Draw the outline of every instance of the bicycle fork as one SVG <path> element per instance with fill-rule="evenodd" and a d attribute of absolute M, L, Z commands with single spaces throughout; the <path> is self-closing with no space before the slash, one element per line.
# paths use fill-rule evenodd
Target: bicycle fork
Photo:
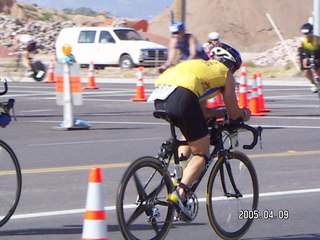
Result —
<path fill-rule="evenodd" d="M 225 196 L 229 198 L 233 197 L 234 198 L 240 198 L 244 196 L 240 193 L 240 192 L 237 187 L 233 176 L 232 169 L 230 163 L 230 158 L 229 154 L 232 154 L 229 152 L 225 152 L 227 151 L 223 152 L 221 157 L 224 159 L 220 160 L 224 162 L 220 167 L 219 172 L 220 170 L 220 175 L 222 186 Z M 234 192 L 235 193 L 228 192 L 226 186 L 226 177 L 230 178 L 229 179 Z M 225 172 L 224 167 L 225 166 L 227 174 L 227 176 L 225 176 Z"/>

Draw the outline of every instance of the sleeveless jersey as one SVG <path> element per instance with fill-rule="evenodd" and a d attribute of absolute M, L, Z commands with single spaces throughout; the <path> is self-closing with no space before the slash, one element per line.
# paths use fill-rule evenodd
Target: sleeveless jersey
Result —
<path fill-rule="evenodd" d="M 185 34 L 185 42 L 177 42 L 176 47 L 181 51 L 182 55 L 182 59 L 184 60 L 188 59 L 189 55 L 190 55 L 189 48 L 189 42 L 190 34 Z M 199 58 L 203 59 L 208 60 L 208 57 L 203 48 L 200 44 L 197 44 L 197 58 Z"/>
<path fill-rule="evenodd" d="M 318 49 L 319 47 L 317 40 L 317 38 L 318 37 L 314 36 L 313 35 L 311 43 L 309 42 L 308 41 L 306 37 L 304 37 L 302 38 L 303 44 L 303 49 L 311 51 L 314 51 Z"/>
<path fill-rule="evenodd" d="M 211 60 L 207 61 L 199 59 L 185 61 L 179 64 L 174 67 L 167 70 L 156 80 L 155 85 L 157 87 L 161 85 L 165 85 L 182 87 L 187 89 L 194 93 L 199 99 L 199 101 L 203 101 L 213 97 L 220 93 L 225 85 L 227 76 L 228 68 L 222 63 L 216 60 Z"/>

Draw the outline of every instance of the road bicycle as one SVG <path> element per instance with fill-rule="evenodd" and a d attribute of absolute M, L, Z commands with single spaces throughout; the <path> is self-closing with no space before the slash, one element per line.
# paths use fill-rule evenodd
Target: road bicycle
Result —
<path fill-rule="evenodd" d="M 1 185 L 0 190 L 0 227 L 4 225 L 11 217 L 15 211 L 20 199 L 22 184 L 21 168 L 16 155 L 12 149 L 8 144 L 1 140 L 0 141 L 0 181 Z M 15 99 L 10 99 L 6 102 L 0 102 L 0 108 L 4 109 L 0 116 L 0 127 L 4 128 L 9 124 L 11 119 L 10 113 L 11 109 L 14 117 L 14 111 L 13 111 Z M 4 91 L 0 92 L 0 95 L 5 95 L 8 89 L 6 80 L 1 80 L 5 87 Z"/>
<path fill-rule="evenodd" d="M 235 125 L 226 120 L 222 121 L 209 120 L 208 125 L 210 136 L 210 157 L 202 174 L 192 185 L 186 193 L 187 206 L 192 214 L 192 222 L 198 213 L 199 203 L 195 191 L 212 163 L 214 163 L 208 179 L 206 193 L 206 208 L 210 223 L 215 232 L 223 239 L 237 239 L 243 236 L 249 229 L 254 219 L 251 217 L 243 218 L 240 214 L 242 210 L 252 213 L 257 210 L 259 194 L 257 174 L 251 161 L 244 153 L 234 149 L 239 142 L 235 137 L 239 133 L 247 132 L 250 136 L 254 139 L 250 145 L 243 145 L 244 149 L 253 149 L 261 137 L 262 127 L 255 128 L 243 123 Z M 128 240 L 147 239 L 157 240 L 164 239 L 169 232 L 172 222 L 181 220 L 188 221 L 177 207 L 167 200 L 168 195 L 175 189 L 181 176 L 181 171 L 179 165 L 178 146 L 187 145 L 187 141 L 181 141 L 177 139 L 174 125 L 170 114 L 164 111 L 155 110 L 154 117 L 164 119 L 170 123 L 171 137 L 161 145 L 159 153 L 156 157 L 148 156 L 142 157 L 136 160 L 128 167 L 123 176 L 117 192 L 116 208 L 117 218 L 123 237 Z"/>
<path fill-rule="evenodd" d="M 45 64 L 38 60 L 34 61 L 35 60 L 31 60 L 32 73 L 28 73 L 29 67 L 27 67 L 28 64 L 24 62 L 23 56 L 23 52 L 15 52 L 9 55 L 15 56 L 15 59 L 8 63 L 5 67 L 4 71 L 6 76 L 10 81 L 17 82 L 21 81 L 24 77 L 30 77 L 34 79 L 36 81 L 41 81 L 45 78 L 47 71 Z"/>
<path fill-rule="evenodd" d="M 310 68 L 314 77 L 314 82 L 317 88 L 316 91 L 318 95 L 318 96 L 320 100 L 320 71 L 317 66 L 320 66 L 320 61 L 318 59 L 314 59 L 314 57 L 310 57 L 312 58 L 309 58 L 309 64 L 308 68 Z"/>

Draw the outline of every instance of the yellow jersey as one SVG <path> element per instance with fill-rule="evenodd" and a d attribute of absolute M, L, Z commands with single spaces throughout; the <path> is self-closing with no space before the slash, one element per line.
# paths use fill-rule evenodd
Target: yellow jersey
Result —
<path fill-rule="evenodd" d="M 316 36 L 312 36 L 312 41 L 310 42 L 309 43 L 306 37 L 304 37 L 302 38 L 303 44 L 303 49 L 311 51 L 314 51 L 318 49 L 319 47 L 317 40 L 317 37 Z"/>
<path fill-rule="evenodd" d="M 165 85 L 182 87 L 187 89 L 193 92 L 199 99 L 199 101 L 203 101 L 213 97 L 220 93 L 225 85 L 227 76 L 227 73 L 229 70 L 224 64 L 216 60 L 210 60 L 206 61 L 201 59 L 191 60 L 185 61 L 179 64 L 172 68 L 167 70 L 156 80 L 155 85 L 157 87 L 161 85 Z"/>

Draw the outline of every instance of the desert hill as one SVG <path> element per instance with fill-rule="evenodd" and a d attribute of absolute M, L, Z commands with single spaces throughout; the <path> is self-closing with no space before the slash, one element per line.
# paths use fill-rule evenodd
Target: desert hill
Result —
<path fill-rule="evenodd" d="M 231 44 L 242 52 L 247 54 L 254 63 L 262 66 L 271 65 L 283 65 L 291 60 L 285 48 L 279 43 L 279 39 L 266 16 L 268 12 L 276 24 L 290 48 L 292 53 L 296 55 L 296 41 L 298 36 L 300 36 L 299 30 L 301 25 L 306 22 L 312 13 L 313 5 L 313 0 L 196 0 L 198 1 L 186 0 L 186 21 L 187 31 L 193 33 L 202 44 L 206 41 L 208 33 L 215 31 L 221 33 L 221 40 Z M 80 15 L 66 15 L 60 11 L 53 9 L 46 9 L 36 5 L 32 5 L 24 4 L 23 1 L 9 0 L 0 0 L 0 25 L 3 30 L 0 34 L 0 45 L 9 47 L 10 43 L 9 34 L 13 31 L 19 31 L 29 33 L 36 36 L 39 42 L 45 43 L 41 53 L 46 54 L 54 54 L 54 45 L 55 39 L 60 30 L 65 27 L 78 26 L 97 26 L 109 20 L 108 12 L 101 12 L 96 16 L 92 17 Z M 175 3 L 173 3 L 162 11 L 154 18 L 148 22 L 149 26 L 147 32 L 142 33 L 152 41 L 167 45 L 170 35 L 168 29 L 170 22 L 170 10 L 174 9 Z M 122 19 L 114 19 L 116 23 L 124 23 L 132 21 L 124 18 Z M 261 54 L 250 54 L 257 52 Z"/>
<path fill-rule="evenodd" d="M 187 31 L 192 32 L 198 39 L 202 43 L 206 41 L 209 32 L 216 31 L 221 34 L 221 40 L 229 43 L 236 47 L 243 52 L 260 52 L 274 46 L 280 40 L 277 36 L 265 14 L 269 13 L 282 34 L 284 39 L 292 39 L 300 35 L 300 27 L 303 23 L 307 22 L 312 13 L 313 5 L 313 0 L 196 0 L 198 1 L 186 0 L 186 23 Z M 153 19 L 149 23 L 149 32 L 163 36 L 170 37 L 168 30 L 168 26 L 170 23 L 170 10 L 174 8 L 174 3 L 161 12 Z"/>

